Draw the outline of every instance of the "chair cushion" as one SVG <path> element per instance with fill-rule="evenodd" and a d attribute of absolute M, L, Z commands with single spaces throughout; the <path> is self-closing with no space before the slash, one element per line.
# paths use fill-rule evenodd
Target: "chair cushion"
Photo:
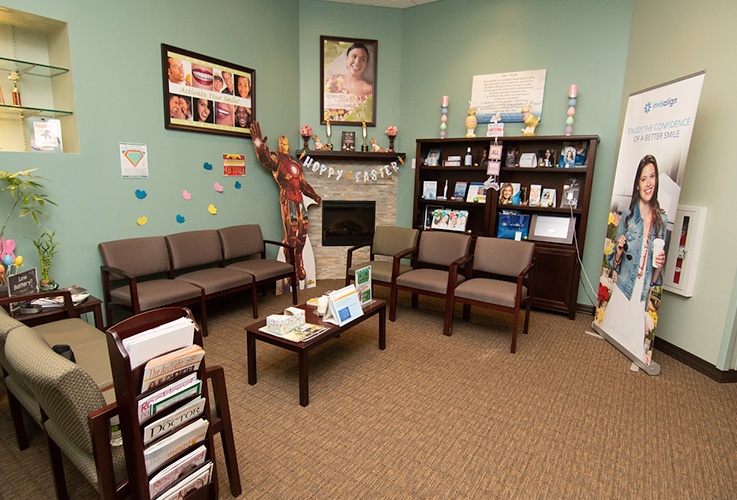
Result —
<path fill-rule="evenodd" d="M 257 282 L 260 282 L 278 277 L 284 276 L 293 272 L 293 266 L 285 262 L 267 259 L 251 259 L 233 263 L 227 266 L 226 269 L 233 269 L 249 273 L 255 277 Z"/>
<path fill-rule="evenodd" d="M 375 229 L 372 248 L 375 255 L 379 255 L 392 256 L 406 249 L 415 247 L 420 230 L 393 226 L 377 226 Z"/>
<path fill-rule="evenodd" d="M 105 265 L 115 267 L 125 271 L 132 276 L 145 276 L 167 272 L 170 267 L 169 256 L 164 236 L 151 236 L 153 237 L 134 238 L 104 242 L 97 245 Z"/>
<path fill-rule="evenodd" d="M 172 269 L 177 270 L 199 266 L 218 263 L 222 260 L 222 253 L 220 241 L 218 234 L 216 230 L 201 230 L 197 231 L 191 231 L 166 235 L 165 237 L 171 260 Z"/>
<path fill-rule="evenodd" d="M 212 295 L 239 287 L 248 285 L 253 282 L 253 278 L 250 274 L 244 273 L 236 273 L 226 268 L 210 268 L 189 272 L 179 276 L 173 281 L 180 282 L 188 282 L 204 289 L 206 295 Z"/>
<path fill-rule="evenodd" d="M 500 280 L 481 278 L 473 278 L 462 283 L 457 286 L 454 293 L 457 298 L 464 298 L 502 306 L 512 308 L 515 306 L 516 283 Z M 527 297 L 527 288 L 522 286 L 522 298 Z"/>
<path fill-rule="evenodd" d="M 518 241 L 500 238 L 488 237 L 478 237 L 476 243 L 474 251 L 473 269 L 504 276 L 517 276 L 532 262 L 535 244 L 528 241 Z"/>
<path fill-rule="evenodd" d="M 470 248 L 471 236 L 466 234 L 458 234 L 440 231 L 424 231 L 420 239 L 418 254 L 418 261 L 448 267 L 457 259 L 468 254 Z"/>
<path fill-rule="evenodd" d="M 185 281 L 177 280 L 164 279 L 139 282 L 137 284 L 140 306 L 142 311 L 153 309 L 201 297 L 201 292 L 198 287 Z M 125 286 L 112 290 L 111 295 L 112 303 L 121 304 L 132 308 L 132 306 L 129 287 Z"/>
<path fill-rule="evenodd" d="M 265 248 L 262 232 L 259 224 L 247 224 L 218 229 L 217 231 L 221 241 L 223 256 L 225 260 L 240 258 L 263 252 Z"/>
<path fill-rule="evenodd" d="M 392 267 L 393 263 L 389 261 L 377 261 L 364 262 L 351 267 L 348 272 L 349 276 L 355 276 L 355 271 L 370 265 L 371 267 L 371 276 L 373 281 L 378 281 L 387 283 L 391 283 L 392 271 Z M 402 274 L 412 270 L 411 265 L 400 264 L 399 270 L 399 274 Z"/>
<path fill-rule="evenodd" d="M 427 269 L 423 268 L 410 271 L 399 276 L 396 282 L 398 286 L 413 288 L 443 294 L 447 293 L 448 279 L 449 274 L 447 271 L 432 269 Z M 464 276 L 458 274 L 458 283 L 464 281 Z"/>
<path fill-rule="evenodd" d="M 61 344 L 66 344 L 70 346 L 75 357 L 75 362 L 89 374 L 101 391 L 113 386 L 113 379 L 108 351 L 106 335 L 102 332 L 79 318 L 70 318 L 36 326 L 34 330 L 50 346 Z"/>

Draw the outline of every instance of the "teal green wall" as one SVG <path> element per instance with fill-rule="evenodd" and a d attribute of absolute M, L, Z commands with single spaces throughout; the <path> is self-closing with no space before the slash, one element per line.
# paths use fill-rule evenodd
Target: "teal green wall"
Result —
<path fill-rule="evenodd" d="M 256 69 L 257 117 L 273 145 L 277 135 L 297 129 L 299 114 L 299 12 L 297 0 L 220 0 L 216 2 L 127 0 L 123 2 L 74 0 L 51 2 L 44 0 L 6 0 L 7 7 L 68 22 L 81 154 L 2 153 L 0 169 L 11 171 L 35 167 L 47 180 L 48 194 L 60 207 L 49 210 L 48 227 L 55 231 L 61 244 L 51 273 L 61 284 L 81 284 L 101 298 L 99 241 L 259 222 L 268 238 L 281 239 L 277 184 L 256 160 L 251 141 L 239 138 L 164 129 L 160 43 L 164 43 Z M 148 147 L 150 179 L 120 179 L 119 142 L 145 143 Z M 241 190 L 234 189 L 234 178 L 225 179 L 222 174 L 222 155 L 226 153 L 246 153 L 248 170 Z M 35 236 L 33 225 L 16 223 L 9 229 L 29 267 L 37 266 L 37 254 L 27 236 Z M 136 189 L 147 190 L 148 198 L 139 201 L 134 194 Z M 212 202 L 218 209 L 218 215 L 209 215 L 206 207 Z M 185 188 L 194 195 L 188 203 L 180 195 Z M 213 188 L 215 181 L 226 186 L 220 195 Z M 148 224 L 139 227 L 135 221 L 146 214 Z M 183 225 L 174 220 L 179 212 L 187 218 Z M 204 161 L 214 164 L 213 171 L 203 169 Z"/>

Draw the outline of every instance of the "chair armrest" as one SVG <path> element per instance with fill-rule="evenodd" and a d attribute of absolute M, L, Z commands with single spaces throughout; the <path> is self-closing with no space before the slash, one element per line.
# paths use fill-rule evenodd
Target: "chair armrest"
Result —
<path fill-rule="evenodd" d="M 295 253 L 296 250 L 294 246 L 286 243 L 282 241 L 268 240 L 264 239 L 263 241 L 265 245 L 268 244 L 275 245 L 281 247 L 285 249 L 285 253 L 289 253 L 289 258 L 287 258 L 287 263 L 294 263 Z"/>
<path fill-rule="evenodd" d="M 137 287 L 137 277 L 132 275 L 121 269 L 115 267 L 103 265 L 101 269 L 103 284 L 104 297 L 106 302 L 111 301 L 110 288 L 110 274 L 115 275 L 126 281 L 130 292 L 131 304 L 133 306 L 136 313 L 139 302 Z"/>
<path fill-rule="evenodd" d="M 417 250 L 417 247 L 410 247 L 399 252 L 393 255 L 392 260 L 392 274 L 391 281 L 393 285 L 396 281 L 397 276 L 398 278 L 400 264 L 403 258 L 407 258 Z"/>
<path fill-rule="evenodd" d="M 457 279 L 458 269 L 463 266 L 467 263 L 473 260 L 473 254 L 468 254 L 458 258 L 449 266 L 448 285 L 447 290 L 449 291 L 455 288 L 457 284 Z"/>
<path fill-rule="evenodd" d="M 5 307 L 12 303 L 19 302 L 24 302 L 31 301 L 36 299 L 62 296 L 64 301 L 64 309 L 68 318 L 75 318 L 80 316 L 75 309 L 71 296 L 71 292 L 67 290 L 55 290 L 53 291 L 36 293 L 18 296 L 8 297 L 0 299 L 0 306 Z"/>
<path fill-rule="evenodd" d="M 528 297 L 532 296 L 534 281 L 531 280 L 533 271 L 535 264 L 533 260 L 526 268 L 521 271 L 517 278 L 517 293 L 519 294 L 524 283 L 528 282 Z"/>
<path fill-rule="evenodd" d="M 366 247 L 371 247 L 372 243 L 363 243 L 355 245 L 350 247 L 346 250 L 347 254 L 346 265 L 346 276 L 348 276 L 348 270 L 352 267 L 353 253 L 358 250 Z M 370 248 L 370 253 L 372 253 L 372 249 Z"/>

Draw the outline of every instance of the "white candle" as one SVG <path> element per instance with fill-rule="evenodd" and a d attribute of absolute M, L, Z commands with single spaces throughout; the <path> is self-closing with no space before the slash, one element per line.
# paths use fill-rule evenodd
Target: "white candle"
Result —
<path fill-rule="evenodd" d="M 449 100 L 449 96 L 442 96 L 441 102 L 441 106 L 446 107 L 448 106 Z"/>
<path fill-rule="evenodd" d="M 572 84 L 569 86 L 568 97 L 573 98 L 577 97 L 577 84 Z"/>

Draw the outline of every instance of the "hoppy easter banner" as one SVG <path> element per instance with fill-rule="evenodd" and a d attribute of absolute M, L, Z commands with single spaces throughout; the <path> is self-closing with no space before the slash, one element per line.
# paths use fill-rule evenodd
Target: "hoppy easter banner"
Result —
<path fill-rule="evenodd" d="M 652 359 L 652 350 L 658 323 L 659 308 L 662 297 L 663 272 L 668 244 L 675 219 L 686 162 L 705 73 L 701 72 L 630 95 L 628 102 L 621 139 L 606 234 L 593 328 L 650 375 L 657 375 L 661 368 Z"/>

